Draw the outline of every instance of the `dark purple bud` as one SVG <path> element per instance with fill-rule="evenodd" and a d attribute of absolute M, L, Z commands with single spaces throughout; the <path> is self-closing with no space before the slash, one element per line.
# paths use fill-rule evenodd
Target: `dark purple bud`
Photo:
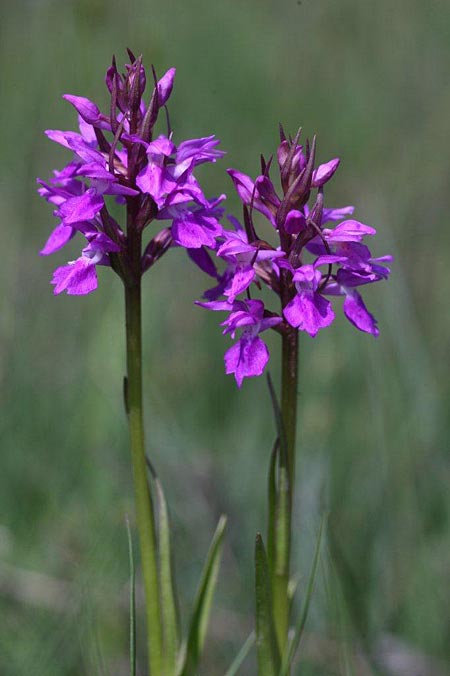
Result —
<path fill-rule="evenodd" d="M 142 271 L 144 272 L 150 268 L 157 260 L 163 256 L 173 243 L 173 240 L 170 228 L 165 228 L 158 233 L 148 244 L 142 257 Z"/>
<path fill-rule="evenodd" d="M 142 231 L 156 216 L 158 211 L 157 206 L 155 202 L 152 197 L 148 194 L 144 194 L 142 197 L 141 202 L 138 213 L 136 219 L 136 224 L 138 229 Z"/>
<path fill-rule="evenodd" d="M 244 203 L 243 208 L 243 217 L 244 225 L 247 236 L 248 242 L 252 243 L 258 239 L 254 227 L 252 218 L 251 213 L 246 205 Z"/>
<path fill-rule="evenodd" d="M 276 224 L 278 229 L 283 228 L 288 213 L 292 208 L 299 209 L 306 204 L 309 198 L 311 187 L 312 175 L 314 166 L 316 139 L 314 136 L 310 152 L 308 148 L 308 160 L 306 166 L 289 188 L 277 212 L 276 219 Z"/>
<path fill-rule="evenodd" d="M 316 201 L 311 212 L 309 219 L 319 227 L 321 226 L 322 220 L 324 200 L 323 193 L 323 187 L 320 187 L 317 194 Z"/>
<path fill-rule="evenodd" d="M 131 64 L 135 64 L 134 63 L 136 60 L 136 58 L 131 50 L 132 49 L 127 48 L 127 52 L 130 59 Z"/>
<path fill-rule="evenodd" d="M 295 175 L 294 157 L 298 151 L 298 143 L 302 129 L 300 126 L 294 139 L 290 142 L 290 146 L 286 154 L 282 152 L 278 155 L 281 169 L 281 179 L 283 190 L 286 193 L 290 184 L 291 184 Z M 285 149 L 285 145 L 282 141 L 281 147 Z"/>
<path fill-rule="evenodd" d="M 99 128 L 95 127 L 94 126 L 94 131 L 97 141 L 99 147 L 102 152 L 108 154 L 109 156 L 110 149 L 110 145 L 103 133 Z"/>
<path fill-rule="evenodd" d="M 173 87 L 176 69 L 171 67 L 157 83 L 158 92 L 159 100 L 159 106 L 161 107 L 165 105 L 171 94 Z"/>
<path fill-rule="evenodd" d="M 127 86 L 129 99 L 130 125 L 130 133 L 133 134 L 137 131 L 137 126 L 140 109 L 140 105 L 142 94 L 143 93 L 141 88 L 142 84 L 141 72 L 142 70 L 142 56 L 140 56 L 134 63 L 128 74 Z"/>

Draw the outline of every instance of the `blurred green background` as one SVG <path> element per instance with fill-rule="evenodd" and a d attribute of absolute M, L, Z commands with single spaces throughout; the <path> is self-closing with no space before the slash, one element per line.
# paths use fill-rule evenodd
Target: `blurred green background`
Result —
<path fill-rule="evenodd" d="M 229 155 L 203 174 L 207 195 L 229 190 L 229 210 L 239 209 L 224 168 L 232 166 L 256 175 L 260 151 L 268 155 L 276 149 L 278 121 L 292 132 L 301 124 L 307 134 L 317 133 L 321 161 L 339 155 L 343 162 L 327 193 L 328 205 L 356 204 L 356 217 L 379 228 L 375 254 L 394 253 L 396 260 L 391 281 L 366 290 L 364 298 L 381 323 L 378 341 L 356 331 L 342 316 L 315 340 L 302 336 L 295 559 L 303 595 L 321 512 L 330 509 L 329 536 L 297 673 L 307 676 L 335 675 L 441 676 L 449 650 L 449 511 L 448 416 L 449 256 L 450 9 L 447 1 L 268 0 L 228 1 L 2 0 L 1 12 L 1 303 L 0 656 L 1 676 L 70 676 L 127 673 L 127 553 L 125 515 L 133 510 L 126 425 L 121 392 L 124 367 L 123 305 L 120 283 L 109 271 L 102 272 L 98 292 L 85 298 L 53 297 L 49 282 L 53 268 L 67 261 L 67 251 L 43 260 L 36 255 L 54 225 L 50 207 L 36 196 L 35 176 L 45 177 L 68 160 L 67 154 L 43 135 L 45 128 L 71 129 L 76 123 L 72 108 L 60 99 L 63 92 L 85 95 L 108 107 L 103 77 L 114 51 L 121 65 L 128 45 L 161 73 L 173 64 L 179 69 L 170 108 L 176 139 L 217 133 Z M 206 281 L 180 251 L 173 251 L 145 278 L 145 394 L 149 448 L 169 496 L 176 547 L 176 566 L 184 619 L 188 614 L 203 559 L 218 516 L 224 511 L 230 517 L 227 543 L 202 675 L 220 676 L 252 626 L 252 556 L 255 531 L 265 528 L 265 477 L 274 430 L 265 380 L 248 380 L 240 392 L 223 372 L 222 353 L 228 344 L 218 329 L 217 317 L 193 306 Z M 270 371 L 278 377 L 276 335 Z M 255 674 L 254 658 L 247 659 L 241 674 Z"/>

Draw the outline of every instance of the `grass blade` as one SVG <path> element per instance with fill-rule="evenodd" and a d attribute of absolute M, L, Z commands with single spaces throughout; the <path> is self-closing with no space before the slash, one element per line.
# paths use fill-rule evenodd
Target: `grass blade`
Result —
<path fill-rule="evenodd" d="M 308 615 L 311 600 L 315 584 L 318 566 L 326 516 L 324 515 L 321 520 L 319 531 L 317 538 L 313 561 L 309 578 L 305 597 L 299 619 L 295 631 L 294 635 L 285 656 L 279 676 L 288 676 L 290 666 L 294 658 L 300 644 L 306 622 Z"/>
<path fill-rule="evenodd" d="M 253 630 L 248 637 L 244 644 L 224 676 L 236 676 L 237 672 L 247 656 L 249 652 L 255 643 L 256 636 Z"/>
<path fill-rule="evenodd" d="M 159 537 L 160 590 L 161 596 L 161 608 L 163 628 L 164 652 L 163 658 L 166 675 L 175 675 L 179 644 L 178 625 L 178 619 L 172 562 L 172 558 L 170 538 L 170 525 L 167 504 L 160 480 L 154 475 L 156 494 L 158 505 Z"/>
<path fill-rule="evenodd" d="M 256 538 L 255 549 L 255 585 L 256 607 L 256 640 L 257 650 L 258 672 L 258 676 L 277 676 L 279 669 L 279 665 L 280 659 L 274 630 L 272 608 L 270 579 L 266 553 L 261 535 L 258 533 Z"/>
<path fill-rule="evenodd" d="M 130 614 L 130 628 L 129 639 L 130 661 L 130 676 L 136 676 L 136 613 L 135 590 L 135 568 L 131 530 L 128 518 L 127 517 L 126 522 L 128 541 L 130 576 L 130 598 L 129 602 Z"/>
<path fill-rule="evenodd" d="M 221 516 L 217 525 L 204 566 L 191 620 L 185 652 L 185 659 L 179 672 L 180 676 L 196 676 L 198 663 L 203 649 L 212 601 L 218 575 L 223 544 L 223 540 L 226 523 L 226 516 Z"/>
<path fill-rule="evenodd" d="M 276 426 L 280 447 L 280 464 L 283 465 L 288 466 L 288 454 L 286 433 L 281 410 L 276 394 L 270 374 L 269 372 L 267 375 L 267 379 Z"/>

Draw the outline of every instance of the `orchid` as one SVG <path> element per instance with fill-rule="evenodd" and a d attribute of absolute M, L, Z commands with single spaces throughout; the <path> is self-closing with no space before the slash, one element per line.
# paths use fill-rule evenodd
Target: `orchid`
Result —
<path fill-rule="evenodd" d="M 205 246 L 213 249 L 222 233 L 223 195 L 208 200 L 194 174 L 197 166 L 217 161 L 225 153 L 217 148 L 219 141 L 212 134 L 175 143 L 166 106 L 173 88 L 175 69 L 171 68 L 158 80 L 153 69 L 153 83 L 147 103 L 144 98 L 147 80 L 141 57 L 137 58 L 129 51 L 130 62 L 120 75 L 114 59 L 105 76 L 110 98 L 108 114 L 103 114 L 95 103 L 81 96 L 64 95 L 78 113 L 78 131 L 48 130 L 46 135 L 71 153 L 71 161 L 61 170 L 55 171 L 49 181 L 38 180 L 38 193 L 51 204 L 58 222 L 40 253 L 45 256 L 57 252 L 75 238 L 84 238 L 81 256 L 55 269 L 52 280 L 55 294 L 86 295 L 98 288 L 98 266 L 110 267 L 124 284 L 127 371 L 124 381 L 124 400 L 128 421 L 134 485 L 137 530 L 139 535 L 147 625 L 148 673 L 154 676 L 195 673 L 197 668 L 220 556 L 226 519 L 222 517 L 219 521 L 202 579 L 202 592 L 196 604 L 186 643 L 179 642 L 175 595 L 170 566 L 169 533 L 164 494 L 156 475 L 152 484 L 148 481 L 142 405 L 143 389 L 142 360 L 142 276 L 172 247 L 182 247 L 203 270 L 208 268 Z M 166 133 L 155 133 L 159 113 L 165 108 Z M 152 492 L 155 488 L 158 509 L 155 515 Z M 112 217 L 112 206 L 117 214 L 123 211 L 123 220 Z M 143 240 L 150 230 L 148 241 Z"/>
<path fill-rule="evenodd" d="M 219 206 L 225 196 L 208 201 L 194 175 L 195 167 L 206 162 L 215 162 L 225 154 L 217 148 L 220 141 L 213 136 L 191 139 L 175 144 L 172 131 L 155 135 L 155 125 L 172 92 L 176 70 L 172 67 L 159 80 L 154 76 L 148 104 L 144 99 L 147 79 L 141 58 L 137 59 L 130 53 L 131 63 L 126 65 L 126 72 L 121 76 L 114 60 L 106 75 L 106 83 L 111 99 L 108 114 L 103 114 L 95 103 L 81 96 L 63 95 L 78 114 L 78 131 L 47 130 L 47 137 L 72 152 L 72 160 L 47 182 L 39 179 L 39 194 L 55 207 L 54 216 L 60 221 L 41 250 L 41 255 L 48 255 L 62 249 L 78 232 L 88 240 L 88 245 L 78 259 L 58 268 L 53 275 L 54 293 L 58 294 L 65 290 L 68 294 L 83 295 L 92 292 L 97 286 L 96 265 L 110 266 L 124 279 L 135 274 L 130 268 L 130 241 L 141 235 L 150 224 L 163 222 L 163 231 L 153 233 L 147 246 L 152 255 L 143 254 L 140 272 L 147 270 L 171 247 L 178 246 L 189 250 L 204 246 L 213 247 L 223 230 L 219 222 L 224 210 Z M 129 216 L 127 228 L 117 223 L 110 213 L 109 199 L 126 205 Z M 160 248 L 161 232 L 165 232 L 164 247 Z"/>
<path fill-rule="evenodd" d="M 271 179 L 272 157 L 267 161 L 261 156 L 261 174 L 254 179 L 234 169 L 227 170 L 243 205 L 244 228 L 233 217 L 229 218 L 235 230 L 224 229 L 217 236 L 218 244 L 212 247 L 216 257 L 225 262 L 223 273 L 216 269 L 214 276 L 219 284 L 204 293 L 205 300 L 223 303 L 221 309 L 232 311 L 244 292 L 251 303 L 255 287 L 267 286 L 279 301 L 279 311 L 261 309 L 263 313 L 280 319 L 273 327 L 279 333 L 289 334 L 292 330 L 305 332 L 314 337 L 323 329 L 331 325 L 335 319 L 334 298 L 344 297 L 343 310 L 347 319 L 361 331 L 377 336 L 379 332 L 375 318 L 367 309 L 356 287 L 386 279 L 391 271 L 385 264 L 392 260 L 391 256 L 373 257 L 370 250 L 363 240 L 376 234 L 375 228 L 352 218 L 354 206 L 331 208 L 324 206 L 324 188 L 337 171 L 340 161 L 338 157 L 315 167 L 316 139 L 299 144 L 300 130 L 294 139 L 287 137 L 280 127 L 280 143 L 276 153 L 280 183 L 280 190 Z M 268 352 L 261 361 L 261 353 L 234 349 L 232 363 L 228 351 L 225 357 L 226 373 L 234 373 L 239 388 L 244 377 L 261 375 L 268 360 Z M 256 227 L 261 219 L 257 211 L 269 225 L 268 235 L 258 235 Z M 207 309 L 218 309 L 212 302 L 199 303 Z"/>

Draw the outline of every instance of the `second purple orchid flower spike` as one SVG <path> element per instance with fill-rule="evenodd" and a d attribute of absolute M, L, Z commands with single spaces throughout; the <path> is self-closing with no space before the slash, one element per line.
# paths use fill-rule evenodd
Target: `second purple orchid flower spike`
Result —
<path fill-rule="evenodd" d="M 234 373 L 239 388 L 244 378 L 261 375 L 269 358 L 268 349 L 256 334 L 268 327 L 282 333 L 294 328 L 315 336 L 335 320 L 335 299 L 342 296 L 344 316 L 359 330 L 377 336 L 379 332 L 376 320 L 366 307 L 358 289 L 362 286 L 386 279 L 391 271 L 384 264 L 392 260 L 392 256 L 374 257 L 363 240 L 376 234 L 374 228 L 351 218 L 355 207 L 325 208 L 324 203 L 324 186 L 334 175 L 341 161 L 337 158 L 315 167 L 316 140 L 299 145 L 300 133 L 288 140 L 281 128 L 281 139 L 277 151 L 279 187 L 275 185 L 270 175 L 272 162 L 261 159 L 261 174 L 254 179 L 234 169 L 227 170 L 243 204 L 243 225 L 231 216 L 232 230 L 223 230 L 216 246 L 216 256 L 225 263 L 219 270 L 214 266 L 205 270 L 217 280 L 216 286 L 204 293 L 206 301 L 198 304 L 208 309 L 229 312 L 224 332 L 235 336 L 235 330 L 229 331 L 229 325 L 237 326 L 233 319 L 239 307 L 249 315 L 241 338 L 225 355 L 226 373 Z M 266 307 L 263 300 L 253 300 L 253 293 L 259 293 L 262 284 L 269 287 L 280 307 Z M 262 236 L 257 233 L 261 219 L 256 212 L 267 222 L 270 230 Z"/>

